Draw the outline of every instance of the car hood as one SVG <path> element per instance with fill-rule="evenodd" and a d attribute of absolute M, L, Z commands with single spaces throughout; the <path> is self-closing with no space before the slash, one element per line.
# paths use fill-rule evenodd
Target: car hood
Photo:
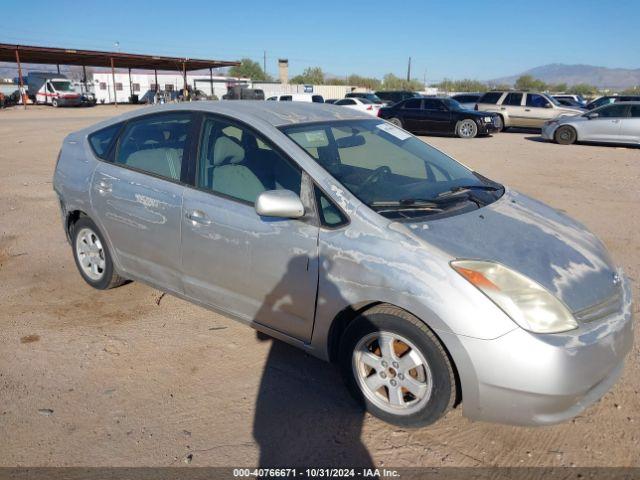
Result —
<path fill-rule="evenodd" d="M 472 212 L 436 220 L 407 224 L 412 233 L 455 258 L 489 260 L 498 262 L 515 270 L 536 281 L 558 297 L 574 312 L 590 307 L 612 296 L 617 290 L 616 269 L 601 241 L 582 225 L 556 210 L 527 196 L 508 190 L 498 201 Z"/>
<path fill-rule="evenodd" d="M 557 108 L 558 112 L 558 115 L 573 115 L 585 113 L 585 110 L 579 108 L 563 107 L 559 107 L 561 108 Z"/>

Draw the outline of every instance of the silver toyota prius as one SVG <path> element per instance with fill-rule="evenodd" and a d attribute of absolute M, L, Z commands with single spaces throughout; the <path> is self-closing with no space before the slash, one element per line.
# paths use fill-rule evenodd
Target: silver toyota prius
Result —
<path fill-rule="evenodd" d="M 222 101 L 167 105 L 137 110 L 69 135 L 63 143 L 53 178 L 65 228 L 79 272 L 88 284 L 100 290 L 120 286 L 128 280 L 140 281 L 243 322 L 268 335 L 297 346 L 315 356 L 338 363 L 350 392 L 373 414 L 398 426 L 430 425 L 460 402 L 467 418 L 523 425 L 553 424 L 571 418 L 604 395 L 619 377 L 633 338 L 629 282 L 598 239 L 583 226 L 554 209 L 482 176 L 398 127 L 358 111 L 327 105 L 281 102 Z"/>

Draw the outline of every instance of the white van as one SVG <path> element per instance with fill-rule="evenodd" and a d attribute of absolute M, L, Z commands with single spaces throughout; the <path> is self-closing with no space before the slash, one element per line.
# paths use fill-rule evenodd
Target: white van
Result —
<path fill-rule="evenodd" d="M 266 100 L 269 101 L 291 101 L 319 103 L 324 103 L 324 99 L 322 95 L 307 93 L 292 93 L 290 94 L 280 94 L 268 97 Z"/>

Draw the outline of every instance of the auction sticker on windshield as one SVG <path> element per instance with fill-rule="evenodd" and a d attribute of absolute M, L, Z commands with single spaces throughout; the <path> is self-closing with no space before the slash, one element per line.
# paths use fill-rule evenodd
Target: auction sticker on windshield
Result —
<path fill-rule="evenodd" d="M 376 126 L 377 128 L 401 140 L 405 140 L 411 137 L 411 134 L 403 130 L 388 123 L 381 123 Z"/>

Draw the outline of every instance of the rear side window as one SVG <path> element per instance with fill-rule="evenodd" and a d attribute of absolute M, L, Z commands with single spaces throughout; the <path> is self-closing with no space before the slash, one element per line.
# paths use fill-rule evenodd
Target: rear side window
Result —
<path fill-rule="evenodd" d="M 519 93 L 512 92 L 507 95 L 501 105 L 520 106 L 521 104 L 523 94 Z"/>
<path fill-rule="evenodd" d="M 491 104 L 497 104 L 502 95 L 502 92 L 488 92 L 484 94 L 478 99 L 478 103 Z"/>
<path fill-rule="evenodd" d="M 89 142 L 96 156 L 102 159 L 106 159 L 117 134 L 121 128 L 122 124 L 116 124 L 93 133 L 89 135 Z"/>
<path fill-rule="evenodd" d="M 407 101 L 403 104 L 403 108 L 408 109 L 420 109 L 421 107 L 421 99 L 411 99 Z"/>
<path fill-rule="evenodd" d="M 187 144 L 187 140 L 192 118 L 190 113 L 172 113 L 170 114 L 154 115 L 129 122 L 121 136 L 115 162 L 141 171 L 176 181 L 180 180 L 181 176 L 182 161 Z"/>

